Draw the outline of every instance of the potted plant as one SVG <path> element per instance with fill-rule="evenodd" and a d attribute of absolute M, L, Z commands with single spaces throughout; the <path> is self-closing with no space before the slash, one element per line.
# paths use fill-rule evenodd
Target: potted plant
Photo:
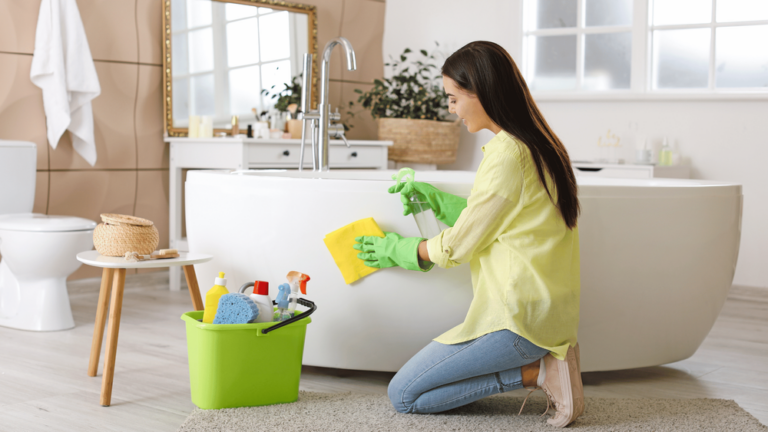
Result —
<path fill-rule="evenodd" d="M 289 111 L 289 105 L 294 104 L 298 107 L 301 103 L 302 84 L 301 79 L 302 74 L 299 74 L 291 79 L 291 83 L 284 83 L 284 89 L 274 92 L 276 85 L 272 85 L 269 89 L 264 89 L 260 92 L 266 96 L 271 95 L 271 99 L 277 99 L 274 104 L 274 108 L 282 112 Z"/>
<path fill-rule="evenodd" d="M 425 50 L 420 50 L 420 59 L 408 62 L 408 55 L 414 53 L 407 47 L 399 57 L 399 61 L 393 59 L 384 65 L 392 68 L 391 78 L 375 79 L 373 88 L 365 92 L 355 89 L 359 96 L 357 101 L 378 123 L 378 140 L 393 140 L 393 145 L 389 151 L 389 159 L 394 161 L 433 164 L 446 164 L 455 162 L 460 132 L 459 121 L 445 121 L 448 111 L 447 97 L 441 84 L 441 75 L 438 68 L 433 62 L 436 57 Z M 348 110 L 349 117 L 354 117 L 356 113 Z M 350 109 L 355 106 L 355 102 L 349 102 Z"/>
<path fill-rule="evenodd" d="M 271 99 L 276 99 L 274 107 L 278 111 L 291 113 L 291 119 L 287 120 L 285 131 L 291 133 L 293 139 L 301 139 L 301 125 L 302 121 L 297 119 L 297 114 L 301 111 L 300 106 L 301 102 L 302 86 L 301 78 L 303 74 L 299 74 L 291 79 L 291 83 L 284 83 L 285 88 L 277 92 L 272 93 L 276 86 L 272 85 L 269 90 L 264 88 L 261 93 L 266 96 L 271 95 Z"/>

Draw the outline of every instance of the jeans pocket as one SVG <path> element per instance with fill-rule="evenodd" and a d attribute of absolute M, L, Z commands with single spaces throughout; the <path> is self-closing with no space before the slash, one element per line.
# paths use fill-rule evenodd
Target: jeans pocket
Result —
<path fill-rule="evenodd" d="M 521 358 L 534 360 L 539 359 L 545 356 L 549 351 L 534 344 L 529 341 L 523 337 L 518 335 L 514 342 L 514 346 Z"/>

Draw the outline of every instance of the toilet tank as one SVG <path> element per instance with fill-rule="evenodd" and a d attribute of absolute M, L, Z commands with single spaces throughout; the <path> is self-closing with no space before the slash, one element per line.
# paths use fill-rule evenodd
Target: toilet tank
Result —
<path fill-rule="evenodd" d="M 0 140 L 0 214 L 19 213 L 31 213 L 33 208 L 35 191 L 36 175 L 36 158 L 37 154 L 36 145 L 30 142 Z"/>

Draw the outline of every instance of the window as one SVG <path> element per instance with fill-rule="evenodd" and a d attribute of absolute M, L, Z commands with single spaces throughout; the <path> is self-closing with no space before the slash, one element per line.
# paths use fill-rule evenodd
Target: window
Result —
<path fill-rule="evenodd" d="M 260 111 L 270 107 L 273 100 L 261 94 L 262 89 L 281 91 L 284 83 L 290 83 L 292 77 L 299 73 L 299 56 L 304 52 L 295 45 L 295 29 L 306 29 L 306 17 L 304 23 L 297 23 L 295 15 L 288 12 L 240 4 L 193 0 L 173 0 L 172 8 L 173 32 L 172 36 L 174 95 L 173 115 L 175 123 L 184 126 L 190 115 L 213 115 L 215 127 L 228 127 L 231 115 L 249 116 L 253 107 Z"/>
<path fill-rule="evenodd" d="M 768 89 L 768 1 L 762 0 L 655 0 L 651 6 L 650 36 L 652 40 L 652 89 Z"/>
<path fill-rule="evenodd" d="M 526 76 L 532 90 L 602 90 L 630 88 L 632 37 L 632 0 L 533 0 L 526 2 L 527 9 L 524 21 Z"/>
<path fill-rule="evenodd" d="M 764 92 L 768 87 L 768 0 L 524 0 L 523 29 L 523 70 L 531 90 L 539 92 L 572 92 L 636 93 L 649 92 L 713 92 L 717 91 Z"/>

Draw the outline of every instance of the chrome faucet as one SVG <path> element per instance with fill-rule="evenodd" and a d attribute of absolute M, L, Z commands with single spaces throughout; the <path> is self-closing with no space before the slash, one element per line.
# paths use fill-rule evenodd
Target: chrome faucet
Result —
<path fill-rule="evenodd" d="M 356 59 L 354 50 L 351 44 L 346 38 L 338 37 L 328 42 L 325 47 L 321 59 L 321 75 L 320 100 L 317 110 L 311 111 L 312 54 L 304 54 L 304 68 L 302 88 L 302 111 L 304 115 L 303 119 L 299 171 L 303 170 L 304 151 L 307 132 L 311 136 L 313 171 L 329 171 L 329 138 L 341 138 L 349 148 L 350 146 L 345 136 L 343 124 L 331 123 L 340 120 L 341 116 L 337 109 L 335 113 L 330 113 L 330 104 L 328 100 L 330 59 L 333 48 L 337 45 L 341 45 L 344 49 L 347 60 L 347 67 L 350 72 L 356 70 Z"/>

